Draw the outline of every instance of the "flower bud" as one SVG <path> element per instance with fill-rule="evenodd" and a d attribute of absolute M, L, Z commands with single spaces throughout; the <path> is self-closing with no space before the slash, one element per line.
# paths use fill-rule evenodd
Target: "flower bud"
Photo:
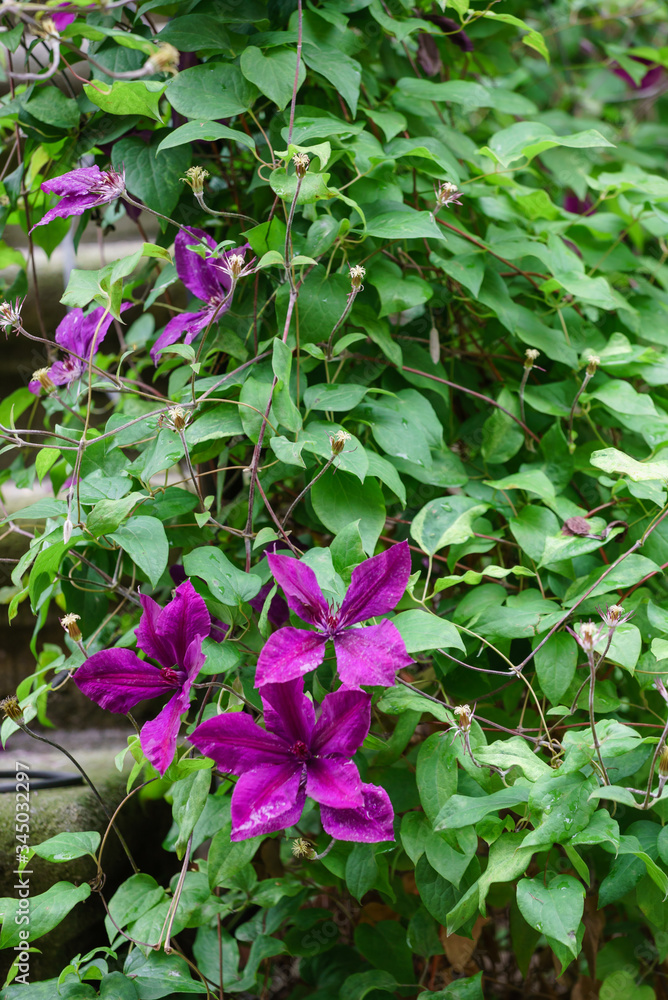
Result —
<path fill-rule="evenodd" d="M 316 856 L 316 852 L 312 845 L 305 838 L 299 838 L 293 841 L 291 849 L 294 857 L 302 859 L 313 860 Z"/>
<path fill-rule="evenodd" d="M 7 697 L 0 701 L 0 709 L 3 713 L 5 718 L 8 718 L 15 722 L 19 723 L 23 723 L 23 714 L 18 700 L 15 695 Z"/>
<path fill-rule="evenodd" d="M 41 386 L 46 392 L 50 393 L 55 390 L 55 386 L 50 377 L 50 368 L 46 367 L 37 370 L 33 373 L 31 381 L 38 381 Z"/>
<path fill-rule="evenodd" d="M 298 178 L 303 178 L 306 174 L 310 163 L 310 159 L 306 153 L 295 153 L 292 159 Z"/>
<path fill-rule="evenodd" d="M 336 434 L 330 437 L 331 450 L 333 455 L 339 455 L 343 451 L 346 441 L 351 440 L 351 435 L 342 429 L 341 429 L 336 432 Z"/>
<path fill-rule="evenodd" d="M 351 282 L 352 289 L 356 291 L 359 290 L 363 290 L 363 286 L 361 283 L 366 273 L 366 271 L 364 267 L 360 265 L 356 265 L 350 268 L 349 275 Z"/>
<path fill-rule="evenodd" d="M 63 527 L 63 541 L 66 545 L 68 543 L 72 535 L 73 529 L 73 524 L 69 516 L 65 520 Z"/>
<path fill-rule="evenodd" d="M 204 184 L 205 180 L 210 176 L 209 172 L 205 169 L 199 166 L 193 166 L 188 169 L 184 177 L 180 178 L 181 182 L 187 183 L 191 188 L 193 192 L 196 196 L 203 194 Z"/>
<path fill-rule="evenodd" d="M 600 358 L 595 355 L 589 355 L 586 370 L 587 375 L 592 376 L 596 373 L 597 369 L 600 364 Z"/>
<path fill-rule="evenodd" d="M 524 363 L 524 367 L 530 369 L 532 368 L 540 353 L 537 349 L 526 349 L 525 354 L 526 359 Z"/>
<path fill-rule="evenodd" d="M 80 642 L 82 638 L 82 633 L 77 623 L 80 619 L 80 615 L 73 613 L 67 613 L 64 617 L 60 619 L 60 623 L 71 639 L 76 642 Z"/>
<path fill-rule="evenodd" d="M 457 723 L 460 731 L 465 733 L 470 732 L 472 720 L 472 712 L 469 704 L 454 707 L 453 713 L 457 718 Z"/>
<path fill-rule="evenodd" d="M 168 43 L 160 43 L 157 51 L 150 56 L 144 66 L 145 72 L 152 74 L 154 73 L 165 72 L 177 75 L 180 56 L 178 49 Z"/>

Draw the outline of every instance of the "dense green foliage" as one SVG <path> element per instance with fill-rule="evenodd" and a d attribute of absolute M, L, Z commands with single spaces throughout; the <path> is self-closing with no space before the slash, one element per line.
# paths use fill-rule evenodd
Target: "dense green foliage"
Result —
<path fill-rule="evenodd" d="M 666 995 L 661 972 L 668 954 L 668 847 L 663 748 L 668 727 L 668 605 L 663 574 L 668 561 L 668 218 L 666 5 L 505 2 L 489 6 L 461 0 L 321 0 L 298 7 L 296 0 L 143 0 L 88 9 L 42 41 L 47 5 L 31 2 L 2 15 L 10 87 L 0 114 L 4 145 L 0 224 L 29 230 L 58 200 L 40 184 L 85 165 L 124 171 L 129 198 L 111 199 L 73 221 L 76 246 L 88 221 L 108 233 L 127 211 L 137 224 L 136 253 L 72 275 L 61 302 L 69 308 L 99 306 L 117 321 L 78 379 L 40 396 L 22 386 L 0 404 L 6 482 L 51 484 L 53 492 L 6 523 L 37 527 L 13 572 L 9 620 L 25 600 L 34 611 L 36 671 L 17 690 L 27 725 L 48 722 L 50 688 L 97 650 L 135 646 L 139 589 L 166 604 L 177 563 L 228 630 L 224 641 L 204 640 L 207 660 L 183 735 L 175 762 L 147 790 L 170 801 L 175 824 L 164 846 L 175 853 L 171 886 L 136 873 L 110 898 L 109 951 L 73 964 L 63 974 L 59 996 L 147 998 L 219 991 L 231 993 L 325 1000 L 417 996 L 475 1000 L 527 995 L 649 999 Z M 293 857 L 291 843 L 305 837 L 322 854 L 330 843 L 311 801 L 298 828 L 263 840 L 230 841 L 230 780 L 212 778 L 211 763 L 185 742 L 196 720 L 261 705 L 253 680 L 257 655 L 272 631 L 268 598 L 258 611 L 248 603 L 270 579 L 267 547 L 294 545 L 330 599 L 339 601 L 357 564 L 405 538 L 412 547 L 413 575 L 393 619 L 414 661 L 395 686 L 373 689 L 372 728 L 355 760 L 365 780 L 387 788 L 395 811 L 395 842 L 337 843 L 321 858 Z M 171 249 L 181 226 L 205 228 L 222 251 L 250 244 L 230 307 L 190 344 L 174 343 L 152 360 L 150 348 L 186 299 Z M 32 902 L 31 940 L 38 941 L 84 899 L 106 892 L 98 880 L 78 886 L 62 881 Z M 39 638 L 51 610 L 79 614 L 84 648 L 65 636 L 62 651 Z M 57 860 L 99 852 L 99 834 L 71 832 L 34 852 Z M 33 279 L 28 259 L 2 241 L 0 263 L 21 267 L 3 296 L 11 308 Z M 25 245 L 53 252 L 73 223 L 61 218 L 31 231 Z M 317 703 L 337 684 L 333 653 L 305 682 Z M 133 767 L 127 789 L 156 776 L 128 722 Z M 46 364 L 65 356 L 5 310 L 6 328 L 31 335 Z M 3 899 L 1 949 L 17 945 L 16 899 Z M 52 984 L 7 986 L 2 999 L 55 997 Z M 171 916 L 175 954 L 153 951 Z M 201 194 L 191 172 L 193 165 L 209 171 Z M 1 732 L 10 749 L 17 723 L 8 717 Z M 193 851 L 211 838 L 208 854 L 188 864 Z"/>

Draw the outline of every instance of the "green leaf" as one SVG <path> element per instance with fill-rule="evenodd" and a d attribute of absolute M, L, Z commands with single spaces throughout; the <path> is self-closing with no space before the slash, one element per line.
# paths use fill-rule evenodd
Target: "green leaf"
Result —
<path fill-rule="evenodd" d="M 380 991 L 394 995 L 397 984 L 395 979 L 390 973 L 378 970 L 371 970 L 366 972 L 356 973 L 347 977 L 341 986 L 338 994 L 339 1000 L 363 1000 L 370 992 Z"/>
<path fill-rule="evenodd" d="M 309 387 L 304 394 L 304 402 L 308 410 L 322 410 L 334 412 L 351 410 L 363 399 L 367 391 L 366 386 L 347 383 L 321 383 Z"/>
<path fill-rule="evenodd" d="M 359 529 L 365 551 L 372 555 L 385 523 L 385 506 L 381 488 L 374 479 L 367 478 L 364 483 L 360 483 L 357 478 L 339 470 L 335 472 L 330 468 L 313 486 L 310 495 L 314 510 L 320 520 L 328 529 L 337 534 L 350 523 L 355 521 L 359 522 Z"/>
<path fill-rule="evenodd" d="M 246 47 L 241 54 L 240 67 L 244 77 L 257 87 L 261 93 L 268 97 L 282 110 L 291 101 L 297 70 L 297 54 L 294 50 L 281 46 L 263 51 L 263 50 L 251 44 Z M 299 90 L 306 77 L 305 67 L 300 59 L 296 90 Z M 215 117 L 224 117 L 219 114 Z"/>
<path fill-rule="evenodd" d="M 417 513 L 409 532 L 425 553 L 431 556 L 447 545 L 458 544 L 466 541 L 473 536 L 472 522 L 488 509 L 488 505 L 479 503 L 470 497 L 455 495 L 431 501 Z"/>
<path fill-rule="evenodd" d="M 401 612 L 391 620 L 401 634 L 408 652 L 411 653 L 440 648 L 444 646 L 456 647 L 464 651 L 465 647 L 456 627 L 446 620 L 430 613 L 418 609 Z"/>
<path fill-rule="evenodd" d="M 166 88 L 166 84 L 154 81 L 134 81 L 116 80 L 109 84 L 94 79 L 90 84 L 84 84 L 84 91 L 89 100 L 103 111 L 110 114 L 123 116 L 140 115 L 162 123 L 158 103 Z"/>
<path fill-rule="evenodd" d="M 482 16 L 491 20 L 493 19 L 499 22 L 510 24 L 527 32 L 522 38 L 523 43 L 541 54 L 548 63 L 550 62 L 549 53 L 543 36 L 537 31 L 531 28 L 521 19 L 511 14 L 498 12 L 494 10 L 488 10 L 483 13 Z"/>
<path fill-rule="evenodd" d="M 668 481 L 668 461 L 653 461 L 641 462 L 614 448 L 608 448 L 595 451 L 590 455 L 590 461 L 592 465 L 608 473 L 617 473 L 624 476 L 634 482 L 658 480 L 664 483 Z"/>
<path fill-rule="evenodd" d="M 359 528 L 359 521 L 354 521 L 345 526 L 336 536 L 330 546 L 330 552 L 334 569 L 342 578 L 346 584 L 350 583 L 352 572 L 365 558 L 362 539 Z"/>
<path fill-rule="evenodd" d="M 417 756 L 416 780 L 422 806 L 430 822 L 434 823 L 442 808 L 457 790 L 457 767 L 452 734 L 446 733 L 434 733 L 421 743 Z"/>
<path fill-rule="evenodd" d="M 175 822 L 178 826 L 179 832 L 175 847 L 176 854 L 179 859 L 183 858 L 190 836 L 206 805 L 212 778 L 211 769 L 199 769 L 177 781 L 172 787 L 172 809 Z"/>
<path fill-rule="evenodd" d="M 241 144 L 252 150 L 256 148 L 252 138 L 245 133 L 228 127 L 217 122 L 207 121 L 201 121 L 191 121 L 171 131 L 163 138 L 158 146 L 157 153 L 170 148 L 199 141 L 213 142 L 222 139 Z"/>
<path fill-rule="evenodd" d="M 262 585 L 261 578 L 253 574 L 248 574 L 234 566 L 220 549 L 208 546 L 202 546 L 194 549 L 183 557 L 183 565 L 188 576 L 198 576 L 205 581 L 215 599 L 228 606 L 235 606 L 251 599 L 258 593 Z"/>
<path fill-rule="evenodd" d="M 257 89 L 245 79 L 239 67 L 232 63 L 209 62 L 183 70 L 168 85 L 166 96 L 175 110 L 186 117 L 200 121 L 206 119 L 214 121 L 218 119 L 231 118 L 248 110 L 253 104 L 257 96 Z"/>
<path fill-rule="evenodd" d="M 521 913 L 530 926 L 561 943 L 577 958 L 578 952 L 576 934 L 584 909 L 584 888 L 573 876 L 557 875 L 546 886 L 542 877 L 533 879 L 522 879 L 517 885 L 517 902 Z"/>
<path fill-rule="evenodd" d="M 421 1000 L 484 1000 L 482 985 L 482 971 L 473 976 L 456 980 L 442 990 L 434 991 L 423 991 L 418 995 Z M 454 6 L 460 7 L 463 0 L 448 0 Z M 468 9 L 468 0 L 463 1 Z"/>
<path fill-rule="evenodd" d="M 179 180 L 191 164 L 191 150 L 189 146 L 166 150 L 158 153 L 158 149 L 168 130 L 159 129 L 152 133 L 148 143 L 136 136 L 121 139 L 115 143 L 112 152 L 112 163 L 116 169 L 125 168 L 126 185 L 130 193 L 142 200 L 147 206 L 165 215 L 170 215 L 185 187 Z"/>
<path fill-rule="evenodd" d="M 448 800 L 437 817 L 433 827 L 437 830 L 446 829 L 456 829 L 466 826 L 474 825 L 485 816 L 500 809 L 511 808 L 529 801 L 529 788 L 523 785 L 516 785 L 508 788 L 504 788 L 487 796 L 472 798 L 457 794 Z"/>
<path fill-rule="evenodd" d="M 575 675 L 578 656 L 578 647 L 574 638 L 565 632 L 557 632 L 548 639 L 535 655 L 536 672 L 542 689 L 553 705 L 559 704 L 561 698 L 568 689 Z"/>
<path fill-rule="evenodd" d="M 19 936 L 20 930 L 27 929 L 29 933 L 28 940 L 34 941 L 58 925 L 67 915 L 77 903 L 87 899 L 91 891 L 90 886 L 84 882 L 80 887 L 64 881 L 58 881 L 45 892 L 38 895 L 31 895 L 29 909 L 29 922 L 25 924 L 16 920 L 21 912 L 25 912 L 25 907 L 21 907 L 21 900 L 17 898 L 3 899 L 0 904 L 2 908 L 2 932 L 0 936 L 0 948 L 13 948 L 26 940 Z"/>
<path fill-rule="evenodd" d="M 597 131 L 592 129 L 568 135 L 557 135 L 552 128 L 540 122 L 525 122 L 517 123 L 495 133 L 489 144 L 483 151 L 503 166 L 507 167 L 516 160 L 525 157 L 530 160 L 546 150 L 559 146 L 574 148 L 609 147 L 614 146 Z"/>
<path fill-rule="evenodd" d="M 86 523 L 87 528 L 95 538 L 116 531 L 129 514 L 135 505 L 146 499 L 145 494 L 134 492 L 119 500 L 101 500 L 96 503 L 93 509 L 89 514 Z"/>
<path fill-rule="evenodd" d="M 231 824 L 229 823 L 213 837 L 209 851 L 208 873 L 210 889 L 220 886 L 225 887 L 253 858 L 263 838 L 257 837 L 234 843 L 230 842 L 230 832 Z"/>
<path fill-rule="evenodd" d="M 128 555 L 142 572 L 147 576 L 153 587 L 156 587 L 167 566 L 169 551 L 169 546 L 163 523 L 155 517 L 134 516 L 108 537 L 117 543 Z"/>
<path fill-rule="evenodd" d="M 367 221 L 366 234 L 380 239 L 397 240 L 432 238 L 441 241 L 443 237 L 431 213 L 424 211 L 417 211 L 401 202 L 396 202 L 389 210 L 381 212 Z"/>
<path fill-rule="evenodd" d="M 36 855 L 46 860 L 57 863 L 69 861 L 87 855 L 95 856 L 101 840 L 101 835 L 96 831 L 75 831 L 60 833 L 39 844 L 31 846 L 29 856 Z"/>

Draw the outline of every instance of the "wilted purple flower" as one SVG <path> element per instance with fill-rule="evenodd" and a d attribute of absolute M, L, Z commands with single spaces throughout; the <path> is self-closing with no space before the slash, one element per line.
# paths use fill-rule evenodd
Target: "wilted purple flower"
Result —
<path fill-rule="evenodd" d="M 75 684 L 93 701 L 112 712 L 126 713 L 141 701 L 168 693 L 173 695 L 155 719 L 144 724 L 141 731 L 141 746 L 146 757 L 162 776 L 173 759 L 182 714 L 189 709 L 191 686 L 206 660 L 201 644 L 211 631 L 211 620 L 204 601 L 196 592 L 188 579 L 175 590 L 173 598 L 163 609 L 149 596 L 139 595 L 144 611 L 136 632 L 138 647 L 159 663 L 160 667 L 144 662 L 130 649 L 118 648 L 96 652 L 80 666 L 74 676 Z"/>
<path fill-rule="evenodd" d="M 18 332 L 21 328 L 22 323 L 21 314 L 21 310 L 26 297 L 22 299 L 16 298 L 14 302 L 4 301 L 0 303 L 0 326 L 4 328 L 6 335 L 10 329 Z"/>
<path fill-rule="evenodd" d="M 195 729 L 190 740 L 201 752 L 213 759 L 222 771 L 239 775 L 231 800 L 232 842 L 287 829 L 299 821 L 307 795 L 320 804 L 322 826 L 335 839 L 374 842 L 394 839 L 392 826 L 393 812 L 387 793 L 383 788 L 363 783 L 351 758 L 369 732 L 371 697 L 363 692 L 342 689 L 324 697 L 317 722 L 314 705 L 303 691 L 303 679 L 299 678 L 286 683 L 265 685 L 262 694 L 266 731 L 244 713 L 230 713 L 207 720 Z"/>
<path fill-rule="evenodd" d="M 47 193 L 54 193 L 62 198 L 61 202 L 45 214 L 31 229 L 47 224 L 55 219 L 81 215 L 86 211 L 112 201 L 124 193 L 125 189 L 124 174 L 117 172 L 111 168 L 102 172 L 97 165 L 73 170 L 41 185 L 41 190 Z"/>
<path fill-rule="evenodd" d="M 565 210 L 571 213 L 586 216 L 590 215 L 594 210 L 594 205 L 589 197 L 581 199 L 573 192 L 569 192 L 564 197 L 563 206 Z"/>
<path fill-rule="evenodd" d="M 184 312 L 173 317 L 168 323 L 151 350 L 151 355 L 155 363 L 160 350 L 178 341 L 185 333 L 184 342 L 188 345 L 204 329 L 227 310 L 231 304 L 230 292 L 234 281 L 227 267 L 228 257 L 242 257 L 249 245 L 223 253 L 216 261 L 203 258 L 196 252 L 187 248 L 199 242 L 205 242 L 211 251 L 215 250 L 216 243 L 204 230 L 193 228 L 186 231 L 180 230 L 175 240 L 175 265 L 178 276 L 192 294 L 206 304 L 202 310 L 195 312 Z"/>
<path fill-rule="evenodd" d="M 337 657 L 338 672 L 344 687 L 357 688 L 361 685 L 394 685 L 396 671 L 412 662 L 407 653 L 404 642 L 395 625 L 386 619 L 377 625 L 355 628 L 351 626 L 392 610 L 404 594 L 410 573 L 410 556 L 408 543 L 404 541 L 359 565 L 353 572 L 350 586 L 340 608 L 328 604 L 319 586 L 314 571 L 304 563 L 283 555 L 267 555 L 274 577 L 284 591 L 289 607 L 301 618 L 316 628 L 316 633 L 291 627 L 281 628 L 271 636 L 261 651 L 257 665 L 256 686 L 290 681 L 314 669 L 323 662 L 327 640 L 333 641 Z"/>
<path fill-rule="evenodd" d="M 49 13 L 52 20 L 57 31 L 60 32 L 76 20 L 77 14 L 87 10 L 95 9 L 96 5 L 92 4 L 82 7 L 78 7 L 73 10 L 70 4 L 66 2 L 58 5 L 58 8 L 50 10 Z M 57 10 L 60 8 L 68 8 L 65 10 Z"/>
<path fill-rule="evenodd" d="M 450 18 L 439 14 L 421 13 L 421 18 L 437 25 L 442 29 L 448 41 L 452 42 L 464 52 L 469 52 L 474 50 L 474 45 L 470 38 L 457 22 Z"/>
<path fill-rule="evenodd" d="M 49 377 L 54 386 L 68 385 L 82 376 L 87 370 L 94 338 L 95 342 L 94 353 L 98 350 L 107 333 L 113 319 L 112 315 L 102 307 L 98 307 L 86 315 L 77 307 L 68 312 L 58 325 L 55 336 L 55 342 L 69 352 L 63 361 L 56 361 L 49 369 Z M 41 386 L 39 380 L 33 379 L 29 384 L 30 391 L 39 396 Z M 124 303 L 121 308 L 123 312 L 130 307 L 130 303 Z"/>

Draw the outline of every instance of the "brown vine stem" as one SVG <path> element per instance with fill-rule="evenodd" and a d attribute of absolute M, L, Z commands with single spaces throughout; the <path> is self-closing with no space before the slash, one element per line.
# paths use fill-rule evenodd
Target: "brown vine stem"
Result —
<path fill-rule="evenodd" d="M 138 785 L 129 792 L 123 799 L 116 808 L 111 817 L 102 839 L 97 857 L 98 873 L 100 876 L 102 872 L 101 860 L 108 836 L 118 814 L 127 801 L 137 792 L 158 779 L 154 777 Z"/>
<path fill-rule="evenodd" d="M 535 289 L 539 290 L 540 286 L 534 281 L 530 274 L 500 255 L 496 253 L 483 242 L 474 237 L 450 223 L 436 217 L 437 222 L 444 227 L 454 232 L 462 238 L 472 243 L 481 249 L 487 252 L 517 273 L 526 278 Z M 543 276 L 546 281 L 548 276 Z"/>
<path fill-rule="evenodd" d="M 382 358 L 377 358 L 378 363 L 384 364 L 405 371 L 416 374 L 448 386 L 461 392 L 479 399 L 503 412 L 522 428 L 535 442 L 540 443 L 540 438 L 527 426 L 521 420 L 492 398 L 471 389 L 435 375 L 407 366 L 397 366 L 388 359 Z M 369 360 L 362 355 L 354 355 L 353 357 L 363 360 Z"/>
<path fill-rule="evenodd" d="M 575 611 L 592 593 L 601 582 L 619 565 L 629 556 L 641 548 L 649 536 L 664 519 L 668 514 L 668 505 L 660 513 L 648 527 L 640 539 L 608 566 L 598 579 L 574 604 L 549 631 L 546 635 L 519 665 L 513 668 L 515 672 L 521 671 L 526 664 L 530 662 L 538 651 L 563 625 Z"/>
<path fill-rule="evenodd" d="M 590 723 L 593 741 L 599 763 L 602 778 L 605 785 L 610 785 L 610 781 L 603 760 L 600 743 L 596 729 L 594 707 L 595 684 L 597 665 L 594 658 L 593 652 L 588 651 L 587 656 L 590 673 L 590 683 L 588 703 Z"/>

